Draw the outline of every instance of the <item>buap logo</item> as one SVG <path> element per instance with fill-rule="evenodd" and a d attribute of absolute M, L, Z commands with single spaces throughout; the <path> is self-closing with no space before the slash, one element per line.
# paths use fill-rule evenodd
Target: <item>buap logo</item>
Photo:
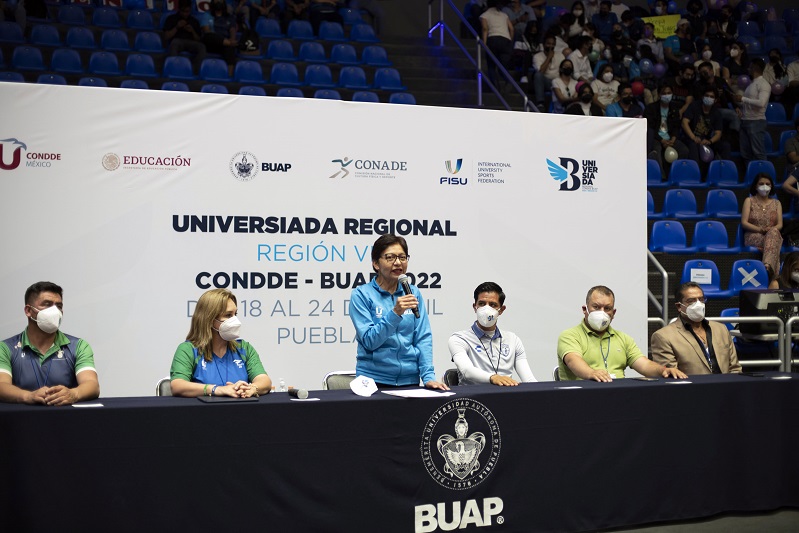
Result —
<path fill-rule="evenodd" d="M 559 157 L 560 164 L 554 162 L 548 158 L 546 160 L 549 172 L 552 178 L 560 183 L 559 191 L 574 191 L 581 188 L 585 192 L 597 192 L 598 188 L 594 184 L 598 170 L 595 160 L 583 160 L 582 164 L 573 158 Z"/>
<path fill-rule="evenodd" d="M 445 169 L 450 176 L 441 176 L 439 183 L 441 185 L 467 185 L 468 181 L 468 178 L 462 177 L 455 177 L 461 170 L 463 162 L 462 157 L 454 161 L 450 160 L 445 160 Z"/>
<path fill-rule="evenodd" d="M 0 169 L 5 170 L 13 170 L 19 167 L 22 158 L 21 153 L 22 149 L 27 151 L 27 145 L 13 137 L 8 139 L 0 140 Z M 7 164 L 5 157 L 4 149 L 9 146 L 5 143 L 10 143 L 10 146 L 13 150 L 13 154 L 11 157 L 11 162 Z"/>
<path fill-rule="evenodd" d="M 259 170 L 259 163 L 256 157 L 250 152 L 243 151 L 235 154 L 230 161 L 229 167 L 233 177 L 241 181 L 250 181 L 255 178 Z"/>

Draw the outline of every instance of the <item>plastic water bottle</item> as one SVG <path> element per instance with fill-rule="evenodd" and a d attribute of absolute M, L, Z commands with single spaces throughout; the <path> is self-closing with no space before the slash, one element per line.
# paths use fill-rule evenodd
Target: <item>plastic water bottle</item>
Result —
<path fill-rule="evenodd" d="M 285 381 L 283 378 L 280 378 L 279 381 L 279 392 L 287 392 L 287 389 Z"/>

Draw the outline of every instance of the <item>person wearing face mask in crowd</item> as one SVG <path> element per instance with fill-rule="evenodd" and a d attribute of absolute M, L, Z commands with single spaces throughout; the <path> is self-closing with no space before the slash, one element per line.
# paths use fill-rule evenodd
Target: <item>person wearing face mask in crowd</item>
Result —
<path fill-rule="evenodd" d="M 615 296 L 612 290 L 602 285 L 591 288 L 588 292 L 582 309 L 584 317 L 580 324 L 559 334 L 557 347 L 558 365 L 558 375 L 561 380 L 593 380 L 599 382 L 610 382 L 616 378 L 624 378 L 624 370 L 629 366 L 642 375 L 650 377 L 660 377 L 687 378 L 685 374 L 677 368 L 668 368 L 649 360 L 639 349 L 632 337 L 609 326 L 617 313 L 615 306 Z"/>
<path fill-rule="evenodd" d="M 576 50 L 571 53 L 568 58 L 574 66 L 572 77 L 578 81 L 590 83 L 594 78 L 589 58 L 589 53 L 592 41 L 590 37 L 582 36 L 576 40 Z"/>
<path fill-rule="evenodd" d="M 581 0 L 577 0 L 572 4 L 571 13 L 574 17 L 574 21 L 568 32 L 569 37 L 574 37 L 582 34 L 586 24 L 590 19 L 586 14 L 585 5 Z"/>
<path fill-rule="evenodd" d="M 638 41 L 642 38 L 644 30 L 644 22 L 640 19 L 633 16 L 632 12 L 628 10 L 621 15 L 621 26 L 624 36 L 634 41 Z"/>
<path fill-rule="evenodd" d="M 664 16 L 668 14 L 667 4 L 667 0 L 657 0 L 652 6 L 650 12 L 651 16 Z"/>
<path fill-rule="evenodd" d="M 749 56 L 745 45 L 741 41 L 737 41 L 730 46 L 729 57 L 724 60 L 722 68 L 722 76 L 726 82 L 738 92 L 742 93 L 744 91 L 738 87 L 737 81 L 740 76 L 749 74 Z"/>
<path fill-rule="evenodd" d="M 561 62 L 559 70 L 559 77 L 552 81 L 552 100 L 554 113 L 563 113 L 568 105 L 577 100 L 577 82 L 572 76 L 574 70 L 572 62 L 566 59 Z"/>
<path fill-rule="evenodd" d="M 593 90 L 590 85 L 584 82 L 579 82 L 577 85 L 578 100 L 569 105 L 565 110 L 565 114 L 585 116 L 605 116 L 604 111 L 595 103 Z"/>
<path fill-rule="evenodd" d="M 670 147 L 678 151 L 678 158 L 684 159 L 689 157 L 689 150 L 682 141 L 678 138 L 681 127 L 680 108 L 679 104 L 673 100 L 673 89 L 670 83 L 667 81 L 662 83 L 659 89 L 660 100 L 646 106 L 644 115 L 647 120 L 647 150 L 650 158 L 657 161 L 663 169 L 663 152 Z"/>
<path fill-rule="evenodd" d="M 60 406 L 97 398 L 100 392 L 98 376 L 94 364 L 93 352 L 87 341 L 60 332 L 63 304 L 63 289 L 52 282 L 37 282 L 26 290 L 24 298 L 24 313 L 28 320 L 27 328 L 23 332 L 0 343 L 0 401 L 6 402 Z"/>
<path fill-rule="evenodd" d="M 713 150 L 715 158 L 727 160 L 731 159 L 731 148 L 729 142 L 722 139 L 723 125 L 722 115 L 716 104 L 718 94 L 715 88 L 709 87 L 704 92 L 701 99 L 694 102 L 685 112 L 682 117 L 682 128 L 686 144 L 689 150 L 690 158 L 696 161 L 702 167 L 709 165 L 701 159 L 700 152 L 705 146 Z"/>
<path fill-rule="evenodd" d="M 703 12 L 704 6 L 700 0 L 689 0 L 686 6 L 687 13 L 684 18 L 689 21 L 691 34 L 697 39 L 704 39 L 706 35 L 706 29 L 705 16 Z"/>
<path fill-rule="evenodd" d="M 726 50 L 733 44 L 733 40 L 722 35 L 718 27 L 718 20 L 712 19 L 707 22 L 708 27 L 706 37 L 704 41 L 698 40 L 695 45 L 699 48 L 703 58 L 705 53 L 704 46 L 708 44 L 711 60 L 722 61 L 726 54 Z M 717 66 L 717 76 L 721 76 L 721 66 Z"/>
<path fill-rule="evenodd" d="M 610 41 L 614 25 L 618 23 L 618 18 L 615 14 L 611 12 L 611 4 L 610 0 L 601 0 L 599 7 L 599 12 L 593 16 L 591 20 L 597 30 L 598 37 L 607 43 Z"/>
<path fill-rule="evenodd" d="M 604 116 L 613 117 L 638 118 L 643 116 L 643 109 L 633 94 L 631 84 L 624 82 L 619 84 L 618 92 L 619 100 L 606 108 Z"/>
<path fill-rule="evenodd" d="M 742 371 L 730 333 L 724 324 L 705 320 L 705 305 L 706 299 L 700 285 L 694 282 L 688 282 L 679 286 L 675 292 L 675 305 L 679 316 L 672 323 L 654 332 L 651 339 L 651 349 L 653 361 L 668 368 L 677 368 L 688 376 L 706 374 L 738 373 Z"/>
<path fill-rule="evenodd" d="M 763 251 L 762 259 L 771 280 L 778 271 L 779 257 L 783 239 L 781 232 L 783 225 L 783 217 L 781 204 L 776 198 L 769 198 L 774 191 L 774 185 L 771 176 L 765 173 L 759 173 L 755 177 L 750 188 L 750 196 L 744 200 L 741 212 L 741 222 L 744 232 L 744 245 L 749 246 L 754 246 Z"/>
<path fill-rule="evenodd" d="M 665 39 L 663 44 L 666 61 L 672 72 L 678 71 L 681 63 L 685 56 L 690 56 L 692 62 L 697 59 L 696 47 L 691 35 L 691 26 L 689 21 L 683 18 L 678 21 L 675 29 L 675 33 Z"/>
<path fill-rule="evenodd" d="M 618 100 L 619 89 L 619 81 L 614 79 L 613 68 L 610 64 L 604 64 L 601 68 L 598 78 L 594 80 L 591 84 L 592 89 L 594 93 L 594 103 L 599 106 L 604 113 L 608 106 L 612 104 Z"/>
<path fill-rule="evenodd" d="M 737 21 L 734 17 L 732 8 L 726 4 L 719 9 L 718 22 L 719 31 L 722 37 L 731 41 L 734 39 L 737 32 Z"/>
<path fill-rule="evenodd" d="M 665 61 L 662 42 L 655 37 L 655 26 L 651 23 L 645 23 L 642 36 L 636 44 L 638 49 L 640 50 L 642 46 L 649 46 L 653 56 L 657 63 L 662 63 Z"/>
<path fill-rule="evenodd" d="M 734 109 L 732 98 L 734 91 L 723 79 L 714 74 L 713 65 L 709 62 L 700 62 L 698 66 L 698 80 L 695 84 L 695 88 L 694 97 L 695 101 L 701 101 L 708 89 L 713 89 L 716 95 L 715 107 L 722 117 L 722 132 L 735 132 L 736 135 L 740 130 L 741 123 L 740 118 Z"/>
<path fill-rule="evenodd" d="M 270 392 L 272 383 L 264 368 L 257 352 L 251 344 L 239 338 L 241 324 L 237 316 L 237 299 L 228 289 L 212 289 L 202 294 L 198 300 L 191 319 L 190 329 L 185 341 L 179 345 L 174 355 L 170 370 L 172 394 L 181 397 L 222 396 L 237 398 L 255 397 Z"/>
<path fill-rule="evenodd" d="M 711 44 L 707 44 L 702 45 L 700 51 L 700 59 L 694 62 L 695 67 L 700 70 L 700 80 L 702 77 L 702 73 L 700 67 L 700 65 L 707 63 L 711 65 L 712 69 L 712 75 L 718 77 L 721 75 L 721 67 L 719 63 L 712 59 L 714 55 L 710 45 Z"/>
<path fill-rule="evenodd" d="M 547 36 L 544 40 L 543 50 L 537 53 L 533 57 L 533 64 L 536 71 L 534 75 L 534 93 L 537 105 L 541 110 L 546 109 L 544 101 L 545 97 L 545 91 L 551 89 L 553 81 L 559 77 L 560 64 L 566 59 L 561 53 L 555 51 L 555 40 L 554 36 Z"/>
<path fill-rule="evenodd" d="M 673 100 L 680 105 L 680 111 L 681 115 L 685 112 L 694 101 L 695 71 L 694 64 L 686 63 L 680 66 L 678 75 L 673 78 L 672 86 L 673 88 Z"/>
<path fill-rule="evenodd" d="M 474 291 L 473 309 L 476 315 L 476 320 L 469 329 L 453 333 L 448 342 L 451 359 L 457 366 L 460 385 L 479 384 L 491 384 L 501 386 L 515 386 L 522 382 L 537 382 L 530 368 L 522 342 L 513 332 L 498 329 L 498 319 L 506 310 L 504 293 L 499 285 L 493 282 L 483 282 Z M 512 379 L 514 369 L 520 380 Z"/>
<path fill-rule="evenodd" d="M 769 289 L 773 289 L 794 290 L 799 289 L 799 252 L 791 252 L 784 257 L 782 264 L 782 269 L 779 275 L 773 279 L 769 285 Z"/>
<path fill-rule="evenodd" d="M 783 62 L 781 53 L 778 48 L 769 49 L 769 61 L 765 66 L 763 73 L 763 76 L 767 82 L 771 85 L 779 81 L 783 86 L 787 86 L 788 82 L 788 68 Z"/>

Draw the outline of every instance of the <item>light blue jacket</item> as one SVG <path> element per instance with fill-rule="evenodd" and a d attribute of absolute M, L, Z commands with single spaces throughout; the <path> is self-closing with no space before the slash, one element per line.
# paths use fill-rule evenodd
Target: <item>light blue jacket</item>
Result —
<path fill-rule="evenodd" d="M 356 369 L 357 373 L 371 378 L 380 383 L 395 385 L 419 385 L 420 377 L 423 384 L 435 379 L 432 352 L 432 335 L 423 299 L 417 287 L 411 284 L 412 294 L 418 298 L 420 318 L 416 319 L 410 309 L 400 317 L 393 310 L 396 298 L 404 294 L 400 286 L 393 295 L 378 286 L 376 280 L 372 279 L 369 283 L 360 286 L 352 291 L 349 312 L 355 328 L 358 342 Z"/>

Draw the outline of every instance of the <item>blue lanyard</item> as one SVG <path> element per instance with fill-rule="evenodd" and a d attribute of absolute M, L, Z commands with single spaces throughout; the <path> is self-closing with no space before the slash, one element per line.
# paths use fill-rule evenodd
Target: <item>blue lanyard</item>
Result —
<path fill-rule="evenodd" d="M 222 358 L 218 358 L 214 355 L 215 358 L 214 365 L 217 370 L 219 377 L 222 382 L 222 386 L 226 385 L 228 381 L 227 378 L 229 374 L 229 369 L 227 365 L 225 365 L 226 372 L 224 381 L 219 368 L 219 364 L 224 361 L 228 354 L 227 352 Z"/>
<path fill-rule="evenodd" d="M 610 354 L 611 337 L 608 333 L 607 346 L 607 355 L 602 349 L 602 339 L 600 338 L 599 342 L 600 352 L 602 356 L 605 368 L 608 370 L 608 358 Z"/>
<path fill-rule="evenodd" d="M 52 360 L 48 365 L 47 375 L 45 376 L 44 385 L 40 384 L 39 379 L 39 374 L 36 370 L 36 368 L 33 361 L 33 357 L 30 357 L 29 360 L 33 370 L 34 376 L 37 382 L 37 390 L 42 387 L 46 386 L 49 379 L 49 374 L 52 368 Z M 36 356 L 36 352 L 33 352 L 33 355 Z M 23 349 L 23 355 L 24 353 L 24 347 Z M 41 369 L 41 364 L 40 367 Z"/>

